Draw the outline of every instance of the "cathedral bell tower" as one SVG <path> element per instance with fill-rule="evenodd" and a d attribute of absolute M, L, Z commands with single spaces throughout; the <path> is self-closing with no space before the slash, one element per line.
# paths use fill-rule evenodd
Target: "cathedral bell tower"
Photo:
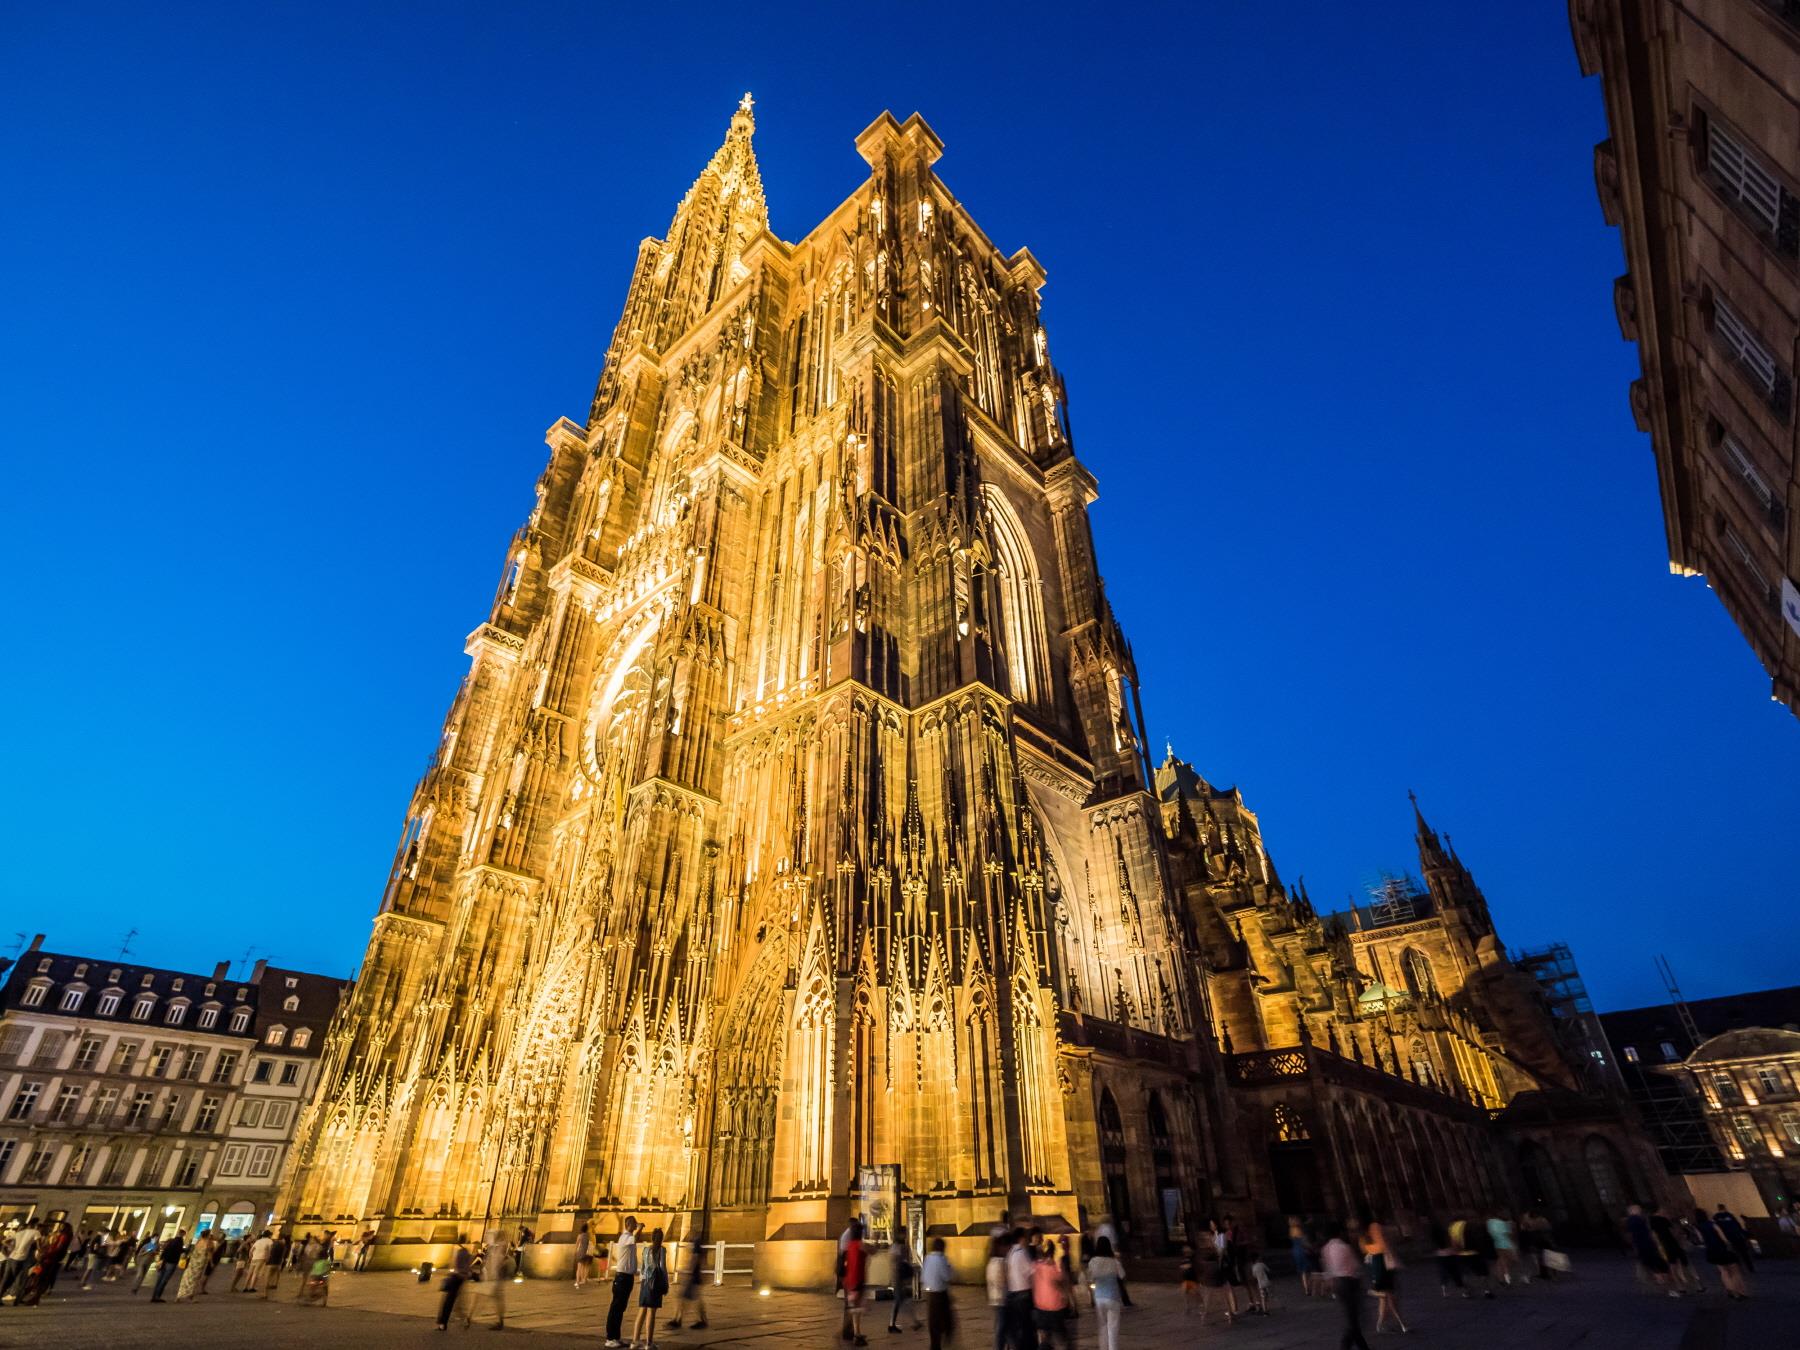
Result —
<path fill-rule="evenodd" d="M 842 1221 L 881 1209 L 894 1182 L 973 1257 L 996 1211 L 1073 1224 L 1156 1188 L 1203 1194 L 1196 1174 L 1131 1177 L 1101 1167 L 1120 1097 L 1188 1140 L 1207 1134 L 1192 1077 L 1206 1051 L 1189 943 L 1172 899 L 1130 650 L 1100 589 L 1087 511 L 1097 487 L 1075 452 L 1040 310 L 1044 271 L 1026 250 L 1002 256 L 934 172 L 943 145 L 922 119 L 881 116 L 856 139 L 868 178 L 798 243 L 770 234 L 748 94 L 662 237 L 643 241 L 585 425 L 557 422 L 530 516 L 508 547 L 493 610 L 467 641 L 472 663 L 413 799 L 356 992 L 334 1030 L 287 1189 L 289 1214 L 436 1242 L 450 1228 L 524 1221 L 543 1232 L 631 1213 L 680 1235 L 756 1241 L 763 1279 L 827 1283 Z"/>

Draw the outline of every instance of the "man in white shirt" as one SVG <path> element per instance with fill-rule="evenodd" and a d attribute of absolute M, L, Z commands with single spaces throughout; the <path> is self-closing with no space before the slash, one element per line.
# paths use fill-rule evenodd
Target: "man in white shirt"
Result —
<path fill-rule="evenodd" d="M 15 1282 L 22 1281 L 34 1257 L 41 1235 L 38 1229 L 28 1221 L 7 1235 L 11 1240 L 5 1245 L 5 1257 L 0 1262 L 0 1297 L 7 1295 Z"/>
<path fill-rule="evenodd" d="M 1346 1239 L 1342 1225 L 1333 1224 L 1329 1237 L 1321 1251 L 1322 1274 L 1332 1281 L 1334 1293 L 1343 1311 L 1344 1328 L 1340 1342 L 1341 1350 L 1369 1350 L 1361 1329 L 1362 1299 L 1361 1263 L 1355 1250 Z"/>
<path fill-rule="evenodd" d="M 944 1344 L 953 1334 L 953 1319 L 950 1290 L 953 1279 L 953 1271 L 946 1254 L 946 1242 L 941 1236 L 930 1239 L 930 1249 L 922 1264 L 920 1282 L 926 1299 L 929 1340 L 929 1350 L 943 1350 Z"/>
<path fill-rule="evenodd" d="M 638 1254 L 636 1249 L 638 1222 L 634 1217 L 625 1217 L 621 1233 L 611 1250 L 612 1296 L 606 1322 L 605 1350 L 620 1350 L 623 1316 L 628 1303 L 638 1270 Z"/>
<path fill-rule="evenodd" d="M 1032 1291 L 1034 1262 L 1025 1240 L 1025 1230 L 1016 1227 L 1010 1235 L 1011 1245 L 1005 1256 L 1006 1297 L 1005 1310 L 1008 1335 L 1014 1350 L 1034 1350 L 1036 1339 Z"/>
<path fill-rule="evenodd" d="M 260 1292 L 261 1287 L 274 1246 L 274 1241 L 268 1230 L 264 1230 L 251 1245 L 248 1266 L 241 1292 L 251 1293 Z"/>

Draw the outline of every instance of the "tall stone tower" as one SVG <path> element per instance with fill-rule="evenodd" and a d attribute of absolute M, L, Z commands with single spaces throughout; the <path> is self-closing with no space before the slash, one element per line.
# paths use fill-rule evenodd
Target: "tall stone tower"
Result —
<path fill-rule="evenodd" d="M 1028 251 L 999 252 L 933 172 L 943 146 L 923 120 L 882 115 L 856 139 L 868 179 L 798 244 L 769 233 L 748 95 L 663 237 L 644 240 L 585 426 L 558 421 L 530 515 L 509 546 L 492 611 L 467 639 L 471 665 L 413 801 L 353 998 L 335 1028 L 286 1194 L 288 1216 L 429 1243 L 491 1220 L 555 1231 L 630 1211 L 685 1233 L 759 1240 L 771 1279 L 828 1277 L 836 1229 L 866 1203 L 864 1169 L 893 1163 L 933 1232 L 977 1240 L 1000 1209 L 1071 1224 L 1104 1213 L 1165 1236 L 1200 1202 L 1211 1149 L 1197 952 L 1172 894 L 1129 652 L 1101 590 L 1086 511 L 1096 484 L 1073 454 L 1063 388 L 1038 311 L 1044 272 Z"/>

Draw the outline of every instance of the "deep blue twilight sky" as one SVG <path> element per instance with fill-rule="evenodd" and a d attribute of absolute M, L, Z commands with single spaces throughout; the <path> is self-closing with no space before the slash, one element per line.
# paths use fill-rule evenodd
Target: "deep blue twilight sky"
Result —
<path fill-rule="evenodd" d="M 884 108 L 924 114 L 948 145 L 937 169 L 1005 251 L 1028 244 L 1047 267 L 1046 321 L 1069 386 L 1078 450 L 1103 485 L 1094 516 L 1109 591 L 1137 651 L 1151 735 L 1249 796 L 1284 875 L 1334 905 L 1388 868 L 1413 868 L 1409 787 L 1478 873 L 1510 945 L 1571 940 L 1601 1007 L 1658 1000 L 1652 955 L 1668 952 L 1691 997 L 1800 981 L 1794 946 L 1800 731 L 1704 582 L 1668 576 L 1651 454 L 1627 412 L 1636 354 L 1618 338 L 1609 292 L 1623 259 L 1592 190 L 1591 146 L 1605 134 L 1598 84 L 1579 78 L 1562 6 L 1418 3 L 1357 9 L 1321 4 L 1128 7 L 835 6 L 347 5 L 13 5 L 0 23 L 0 414 L 11 653 L 0 675 L 1 952 L 40 929 L 58 950 L 113 951 L 129 928 L 138 959 L 193 968 L 246 954 L 346 974 L 360 957 L 410 789 L 430 750 L 558 415 L 582 418 L 640 236 L 660 232 L 747 88 L 757 95 L 758 149 L 776 232 L 798 238 L 860 180 L 852 137 Z"/>

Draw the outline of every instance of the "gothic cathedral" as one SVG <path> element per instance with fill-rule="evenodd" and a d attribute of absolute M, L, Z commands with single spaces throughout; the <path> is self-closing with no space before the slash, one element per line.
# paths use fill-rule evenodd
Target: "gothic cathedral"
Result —
<path fill-rule="evenodd" d="M 1447 853 L 1431 873 L 1429 917 L 1462 925 L 1445 974 L 1387 962 L 1365 929 L 1322 919 L 1276 878 L 1241 798 L 1146 754 L 1134 663 L 1100 585 L 1087 514 L 1096 483 L 1077 457 L 1038 301 L 1045 272 L 1027 250 L 1002 255 L 933 172 L 943 146 L 922 119 L 881 116 L 856 139 L 868 179 L 798 244 L 770 233 L 748 95 L 661 239 L 644 240 L 585 425 L 558 421 L 530 515 L 511 543 L 491 611 L 466 642 L 472 662 L 413 801 L 355 990 L 334 1028 L 285 1191 L 288 1216 L 332 1228 L 377 1224 L 395 1262 L 487 1223 L 558 1232 L 632 1213 L 684 1235 L 757 1242 L 764 1276 L 791 1284 L 829 1275 L 835 1236 L 880 1168 L 939 1233 L 974 1245 L 1002 1210 L 1058 1228 L 1111 1215 L 1151 1247 L 1225 1201 L 1269 1212 L 1276 1187 L 1327 1204 L 1348 1191 L 1327 1085 L 1356 1093 L 1362 1071 L 1487 1149 L 1488 1109 L 1565 1074 L 1541 1020 L 1499 1026 L 1441 987 L 1497 960 L 1484 904 Z M 1304 1074 L 1257 1066 L 1281 1046 L 1299 1055 Z M 1506 1166 L 1470 1156 L 1485 1185 L 1505 1187 Z M 1332 1140 L 1310 1164 L 1272 1146 Z"/>

